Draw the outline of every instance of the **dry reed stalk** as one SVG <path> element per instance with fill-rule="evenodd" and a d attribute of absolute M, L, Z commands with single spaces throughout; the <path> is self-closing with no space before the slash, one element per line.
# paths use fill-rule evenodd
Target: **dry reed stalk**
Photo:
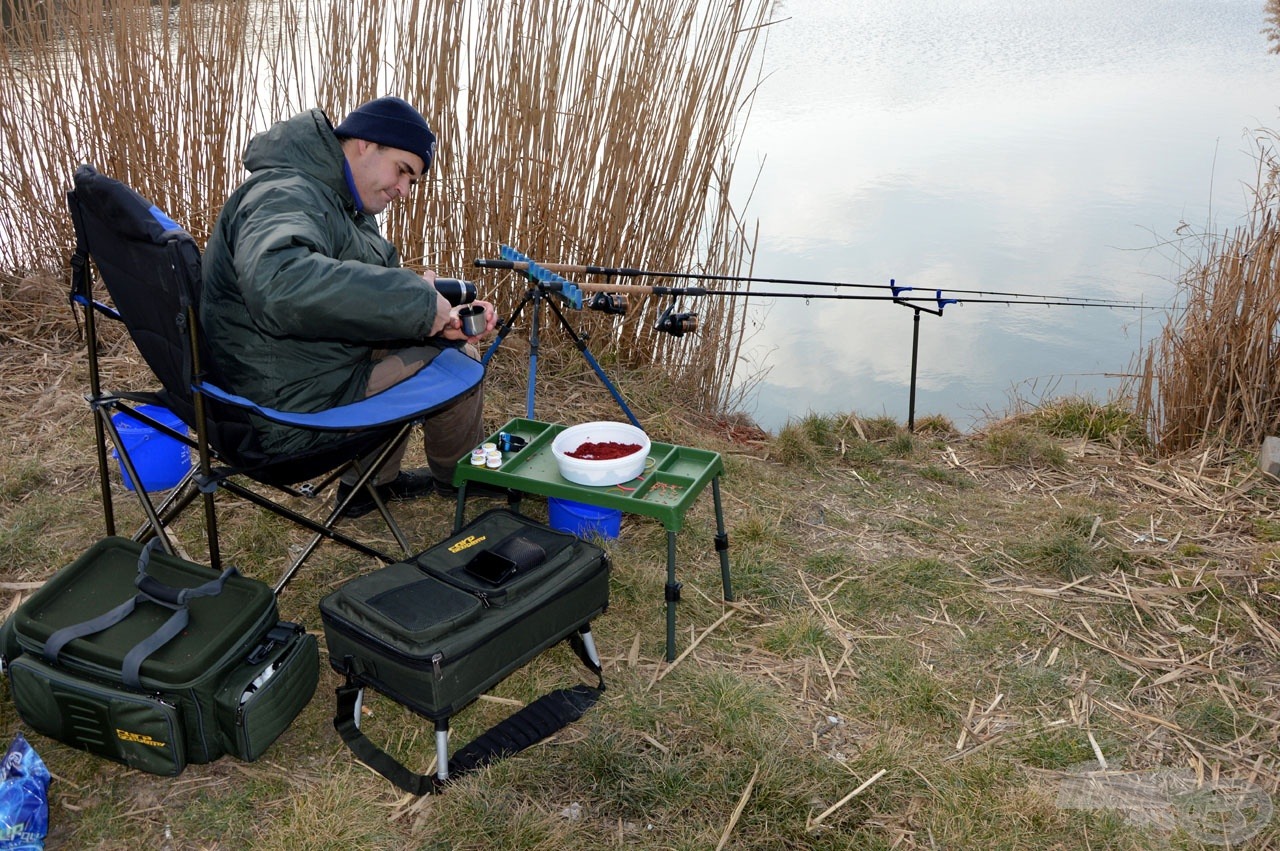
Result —
<path fill-rule="evenodd" d="M 738 612 L 738 607 L 731 607 L 712 624 L 690 641 L 689 645 L 681 653 L 678 657 L 667 664 L 660 664 L 655 671 L 654 675 L 646 687 L 646 691 L 651 689 L 655 684 L 663 679 L 696 650 L 703 640 Z"/>
<path fill-rule="evenodd" d="M 225 196 L 244 177 L 238 157 L 249 137 L 275 121 L 317 104 L 336 120 L 364 99 L 392 92 L 420 105 L 440 137 L 438 160 L 418 199 L 389 212 L 384 228 L 407 257 L 465 277 L 474 257 L 493 256 L 504 242 L 541 261 L 591 262 L 732 274 L 748 260 L 752 246 L 728 198 L 734 139 L 768 2 L 764 0 L 589 2 L 582 0 L 534 0 L 518 5 L 440 0 L 224 0 L 215 4 L 116 0 L 105 12 L 99 0 L 49 4 L 47 20 L 16 24 L 0 42 L 0 147 L 17 158 L 0 177 L 0 268 L 58 268 L 73 241 L 62 195 L 77 164 L 87 161 L 138 189 L 204 241 Z M 601 350 L 629 365 L 662 364 L 689 395 L 714 409 L 728 398 L 744 314 L 733 298 L 699 303 L 699 333 L 677 338 L 653 330 L 654 303 L 636 305 L 624 320 L 584 313 L 575 320 Z M 524 282 L 506 278 L 480 281 L 509 310 L 524 292 Z"/>
<path fill-rule="evenodd" d="M 253 32 L 274 32 L 272 4 L 288 10 L 285 0 L 199 4 L 118 0 L 105 10 L 100 0 L 71 0 L 49 5 L 48 22 L 16 27 L 0 43 L 0 87 L 7 108 L 0 116 L 0 147 L 17 157 L 0 189 L 2 224 L 12 225 L 9 238 L 0 244 L 0 267 L 56 269 L 69 252 L 71 230 L 62 195 L 77 164 L 85 161 L 134 186 L 202 238 L 210 228 L 230 184 L 241 175 L 235 161 L 249 133 L 256 87 L 267 69 L 255 58 Z"/>
<path fill-rule="evenodd" d="M 876 782 L 887 773 L 887 769 L 881 769 L 849 793 L 839 801 L 818 815 L 808 819 L 807 829 L 811 832 L 820 825 L 822 821 L 855 798 Z"/>
<path fill-rule="evenodd" d="M 441 139 L 439 159 L 426 188 L 424 206 L 402 206 L 389 217 L 389 227 L 408 255 L 443 269 L 464 271 L 474 257 L 493 256 L 504 242 L 541 261 L 616 263 L 678 269 L 710 264 L 719 269 L 738 269 L 746 249 L 739 235 L 721 224 L 734 219 L 723 193 L 732 163 L 723 157 L 738 117 L 738 100 L 765 9 L 764 3 L 681 4 L 672 0 L 652 0 L 617 9 L 604 4 L 538 0 L 515 8 L 437 2 L 425 40 L 410 16 L 388 16 L 382 48 L 393 58 L 382 71 L 388 86 L 423 104 Z M 733 304 L 703 310 L 699 336 L 680 340 L 655 333 L 650 318 L 634 310 L 625 321 L 581 314 L 574 323 L 627 364 L 662 363 L 698 397 L 723 398 L 741 317 Z M 354 28 L 350 20 L 374 21 L 379 4 L 370 1 L 330 9 L 344 20 L 334 33 Z M 500 306 L 511 307 L 524 293 L 524 281 L 503 277 L 487 284 L 498 289 Z M 698 239 L 708 237 L 700 264 Z"/>
<path fill-rule="evenodd" d="M 1260 139 L 1254 203 L 1249 223 L 1224 236 L 1204 238 L 1201 257 L 1193 263 L 1180 282 L 1181 295 L 1177 311 L 1171 314 L 1162 337 L 1150 345 L 1130 392 L 1160 451 L 1178 453 L 1215 438 L 1239 445 L 1255 445 L 1280 427 L 1280 346 L 1275 334 L 1280 317 L 1280 226 L 1275 213 L 1280 200 L 1274 139 Z"/>
<path fill-rule="evenodd" d="M 741 794 L 738 802 L 730 818 L 723 831 L 720 839 L 716 847 L 716 851 L 721 851 L 727 846 L 733 831 L 749 800 L 760 772 L 760 768 L 757 764 L 749 781 Z"/>

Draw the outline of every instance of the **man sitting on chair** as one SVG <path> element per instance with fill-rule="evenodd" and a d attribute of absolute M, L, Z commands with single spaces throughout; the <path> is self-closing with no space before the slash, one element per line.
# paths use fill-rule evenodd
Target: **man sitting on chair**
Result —
<path fill-rule="evenodd" d="M 382 97 L 359 106 L 334 128 L 322 110 L 313 109 L 278 123 L 249 140 L 242 161 L 251 175 L 227 200 L 204 252 L 201 321 L 221 382 L 231 391 L 283 411 L 314 412 L 345 404 L 374 394 L 417 373 L 446 345 L 464 343 L 467 353 L 476 358 L 475 337 L 465 336 L 455 309 L 433 286 L 435 273 L 418 274 L 401 266 L 397 249 L 383 237 L 375 216 L 409 192 L 430 166 L 437 140 L 422 115 L 402 98 Z M 400 500 L 456 492 L 451 483 L 456 463 L 483 438 L 482 386 L 424 419 L 427 469 L 401 471 L 403 445 L 373 480 L 383 499 Z M 270 454 L 289 454 L 321 445 L 333 436 L 261 421 L 261 447 Z M 368 494 L 357 494 L 344 514 L 358 517 L 376 507 Z M 485 335 L 493 330 L 497 321 L 492 303 L 476 301 L 485 310 Z M 346 497 L 357 475 L 349 470 L 338 487 L 338 500 Z"/>

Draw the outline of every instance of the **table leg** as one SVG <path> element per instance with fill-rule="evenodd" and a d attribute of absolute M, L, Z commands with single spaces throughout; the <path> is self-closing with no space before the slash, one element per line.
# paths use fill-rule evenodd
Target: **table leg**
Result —
<path fill-rule="evenodd" d="M 729 541 L 725 525 L 719 482 L 719 477 L 715 476 L 712 480 L 713 497 L 717 529 L 715 544 L 719 557 L 721 569 L 724 600 L 730 602 L 734 600 L 731 582 L 728 554 Z"/>
<path fill-rule="evenodd" d="M 667 613 L 667 662 L 675 661 L 676 621 L 676 609 L 680 596 L 681 585 L 676 581 L 675 574 L 676 546 L 676 531 L 667 530 L 667 581 L 665 594 Z"/>
<path fill-rule="evenodd" d="M 465 480 L 459 487 L 457 497 L 453 534 L 462 530 L 465 520 L 465 513 L 467 482 Z M 515 490 L 508 490 L 507 505 L 509 509 L 515 513 L 519 514 L 523 494 Z"/>
<path fill-rule="evenodd" d="M 467 482 L 463 481 L 459 486 L 457 496 L 455 514 L 454 535 L 462 529 L 465 518 L 465 510 Z"/>

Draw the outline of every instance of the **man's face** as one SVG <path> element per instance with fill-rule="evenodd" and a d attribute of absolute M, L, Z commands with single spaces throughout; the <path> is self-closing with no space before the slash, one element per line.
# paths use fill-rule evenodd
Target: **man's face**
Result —
<path fill-rule="evenodd" d="M 380 214 L 391 201 L 407 195 L 422 174 L 424 165 L 423 160 L 417 154 L 354 138 L 345 150 L 356 189 L 364 206 L 364 211 L 370 214 Z"/>

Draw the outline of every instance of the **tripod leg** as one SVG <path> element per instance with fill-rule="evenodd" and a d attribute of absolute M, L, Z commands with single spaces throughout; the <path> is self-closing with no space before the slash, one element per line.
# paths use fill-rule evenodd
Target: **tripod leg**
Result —
<path fill-rule="evenodd" d="M 627 418 L 635 427 L 643 429 L 639 422 L 628 406 L 618 390 L 588 349 L 585 336 L 579 333 L 573 328 L 553 300 L 550 304 L 553 312 L 566 332 L 570 335 L 579 351 L 616 401 Z"/>
<path fill-rule="evenodd" d="M 535 420 L 535 397 L 537 362 L 540 345 L 540 334 L 541 306 L 543 299 L 541 290 L 535 290 L 532 296 L 533 305 L 531 318 L 529 340 L 530 350 L 526 396 L 526 417 L 530 420 Z"/>
<path fill-rule="evenodd" d="M 488 362 L 511 330 L 516 320 L 526 305 L 532 300 L 535 289 L 530 289 L 505 321 L 499 326 L 498 333 L 493 342 L 487 349 L 481 359 L 481 364 L 487 366 Z"/>

